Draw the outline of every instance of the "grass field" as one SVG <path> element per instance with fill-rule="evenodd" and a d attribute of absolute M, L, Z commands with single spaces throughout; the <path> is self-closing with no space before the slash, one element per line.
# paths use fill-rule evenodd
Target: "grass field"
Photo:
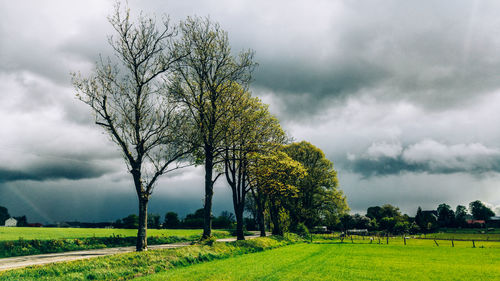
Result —
<path fill-rule="evenodd" d="M 475 240 L 474 244 L 470 241 L 453 241 L 453 245 L 450 240 L 443 240 L 435 239 L 438 241 L 435 242 L 431 239 L 406 239 L 406 246 L 442 247 L 468 248 L 476 247 L 477 248 L 495 248 L 500 250 L 500 242 L 488 241 L 484 240 Z M 354 236 L 352 241 L 349 236 L 343 240 L 343 244 L 365 244 L 378 245 L 379 241 L 376 236 L 370 243 L 370 237 Z M 391 237 L 388 239 L 389 245 L 405 246 L 403 238 L 399 236 L 400 237 Z M 315 238 L 313 241 L 316 243 L 340 243 L 341 240 L 339 238 L 329 239 L 326 238 L 322 239 Z M 380 237 L 380 244 L 386 244 L 388 240 L 384 237 Z"/>
<path fill-rule="evenodd" d="M 6 241 L 17 240 L 22 237 L 25 240 L 31 240 L 36 239 L 40 240 L 59 239 L 67 239 L 91 237 L 106 237 L 119 235 L 124 237 L 137 235 L 137 230 L 131 229 L 110 229 L 88 228 L 63 228 L 13 227 L 0 227 L 0 241 Z M 189 237 L 202 234 L 202 229 L 148 229 L 148 236 L 168 236 Z M 230 233 L 226 231 L 215 230 L 213 232 L 219 236 L 227 235 Z"/>
<path fill-rule="evenodd" d="M 258 238 L 249 240 L 224 243 L 216 242 L 212 246 L 206 245 L 196 245 L 174 249 L 165 249 L 136 253 L 138 252 L 119 254 L 85 260 L 79 260 L 11 270 L 5 271 L 0 271 L 0 280 L 48 280 L 52 281 L 61 280 L 127 280 L 137 277 L 164 271 L 177 267 L 182 267 L 211 260 L 228 258 L 234 256 L 267 250 L 273 248 L 285 246 L 295 241 L 286 240 L 278 237 L 271 237 L 267 238 Z"/>
<path fill-rule="evenodd" d="M 441 232 L 437 233 L 431 233 L 424 235 L 419 235 L 419 237 L 433 238 L 440 239 L 455 239 L 476 240 L 495 240 L 500 241 L 500 233 L 466 233 Z"/>
<path fill-rule="evenodd" d="M 500 280 L 500 250 L 492 248 L 476 248 L 417 246 L 352 244 L 299 244 L 264 252 L 251 254 L 174 269 L 161 273 L 145 277 L 139 280 Z"/>

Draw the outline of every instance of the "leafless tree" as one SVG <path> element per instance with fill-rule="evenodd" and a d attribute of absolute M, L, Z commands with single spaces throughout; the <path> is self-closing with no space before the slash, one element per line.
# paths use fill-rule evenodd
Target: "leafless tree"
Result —
<path fill-rule="evenodd" d="M 190 120 L 187 113 L 171 96 L 164 85 L 170 78 L 174 64 L 183 58 L 183 55 L 175 51 L 174 44 L 176 29 L 171 26 L 167 17 L 159 23 L 154 19 L 146 17 L 141 14 L 136 22 L 131 21 L 129 9 L 123 11 L 117 3 L 114 13 L 108 18 L 116 32 L 116 36 L 109 36 L 109 42 L 120 62 L 114 64 L 110 58 L 99 60 L 94 71 L 89 77 L 84 77 L 80 74 L 73 74 L 73 82 L 79 99 L 91 107 L 95 115 L 96 123 L 104 129 L 121 150 L 129 171 L 132 175 L 139 203 L 139 224 L 136 249 L 140 251 L 147 250 L 147 212 L 148 202 L 159 177 L 164 174 L 180 166 L 191 151 L 189 142 Z"/>

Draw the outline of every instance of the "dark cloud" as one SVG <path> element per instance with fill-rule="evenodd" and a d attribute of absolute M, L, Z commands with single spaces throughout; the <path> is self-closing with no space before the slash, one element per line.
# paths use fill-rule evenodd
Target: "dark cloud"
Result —
<path fill-rule="evenodd" d="M 0 183 L 4 182 L 26 180 L 40 181 L 64 179 L 74 180 L 94 178 L 98 178 L 107 173 L 115 171 L 109 167 L 93 162 L 86 162 L 77 160 L 59 159 L 57 161 L 45 160 L 35 164 L 30 164 L 23 167 L 22 170 L 18 169 L 11 169 L 3 167 L 0 167 Z"/>
<path fill-rule="evenodd" d="M 357 211 L 376 204 L 392 203 L 412 212 L 418 204 L 430 208 L 441 202 L 467 204 L 469 198 L 489 199 L 500 205 L 498 189 L 500 131 L 493 120 L 499 120 L 500 82 L 497 76 L 500 65 L 500 41 L 496 35 L 500 33 L 499 3 L 491 1 L 416 1 L 411 3 L 370 1 L 241 1 L 224 0 L 188 1 L 129 1 L 133 17 L 141 10 L 158 18 L 167 12 L 175 22 L 189 15 L 209 16 L 227 30 L 234 51 L 250 48 L 255 50 L 260 67 L 256 70 L 253 91 L 271 105 L 270 110 L 279 116 L 285 129 L 298 139 L 309 141 L 323 149 L 339 171 L 339 180 L 353 210 Z M 113 57 L 105 37 L 113 33 L 105 17 L 112 12 L 113 1 L 0 1 L 0 106 L 0 150 L 0 205 L 6 205 L 17 215 L 25 214 L 36 220 L 112 220 L 136 211 L 137 204 L 131 181 L 117 148 L 94 122 L 89 108 L 75 99 L 69 73 L 75 71 L 90 72 L 99 54 Z M 202 206 L 203 171 L 196 170 L 167 177 L 156 189 L 151 201 L 151 211 L 161 213 L 172 209 L 183 214 Z M 231 200 L 226 186 L 216 192 L 215 212 L 231 209 Z"/>
<path fill-rule="evenodd" d="M 441 109 L 465 104 L 500 87 L 497 71 L 500 67 L 500 57 L 497 51 L 500 47 L 500 41 L 491 39 L 491 34 L 497 34 L 500 29 L 500 21 L 496 14 L 490 11 L 499 9 L 493 3 L 457 1 L 452 5 L 448 2 L 435 3 L 421 2 L 405 5 L 395 1 L 387 3 L 350 1 L 344 3 L 343 13 L 330 29 L 322 32 L 311 29 L 310 32 L 320 36 L 321 41 L 310 41 L 310 53 L 300 47 L 301 42 L 292 42 L 282 50 L 282 54 L 263 54 L 256 77 L 255 85 L 264 87 L 279 96 L 285 104 L 283 117 L 292 118 L 300 111 L 308 115 L 318 112 L 334 100 L 365 94 L 388 100 L 410 100 L 431 109 Z M 323 52 L 317 45 L 330 49 Z M 303 102 L 299 108 L 296 104 L 298 100 Z M 275 42 L 282 38 L 278 34 Z"/>
<path fill-rule="evenodd" d="M 403 147 L 399 144 L 374 143 L 362 154 L 358 156 L 350 154 L 344 163 L 349 169 L 366 177 L 392 175 L 396 175 L 409 172 L 414 173 L 442 174 L 465 173 L 473 175 L 479 175 L 487 173 L 500 173 L 500 150 L 486 147 L 480 143 L 447 145 L 433 140 L 426 139 L 418 143 Z"/>

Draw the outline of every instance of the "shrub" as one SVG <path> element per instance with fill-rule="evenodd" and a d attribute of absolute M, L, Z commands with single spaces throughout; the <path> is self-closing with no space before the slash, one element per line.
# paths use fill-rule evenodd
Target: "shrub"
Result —
<path fill-rule="evenodd" d="M 310 233 L 307 227 L 304 223 L 298 223 L 296 227 L 296 234 L 297 234 L 302 237 L 305 238 L 309 237 Z"/>

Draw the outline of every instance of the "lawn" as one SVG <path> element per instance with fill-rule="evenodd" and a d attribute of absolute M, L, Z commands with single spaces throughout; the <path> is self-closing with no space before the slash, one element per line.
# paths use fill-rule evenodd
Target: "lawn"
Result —
<path fill-rule="evenodd" d="M 22 237 L 25 240 L 31 240 L 36 239 L 40 240 L 59 239 L 68 239 L 92 237 L 105 237 L 116 236 L 129 237 L 137 235 L 137 230 L 133 229 L 112 229 L 90 228 L 50 228 L 28 227 L 0 227 L 0 241 L 6 241 L 17 240 Z M 202 229 L 148 229 L 148 236 L 168 236 L 189 237 L 202 234 Z M 221 231 L 217 230 L 212 232 L 220 235 L 229 234 L 227 231 Z"/>
<path fill-rule="evenodd" d="M 140 280 L 500 280 L 500 250 L 495 248 L 433 247 L 428 245 L 422 246 L 383 245 L 373 244 L 371 245 L 342 243 L 344 244 L 299 244 L 264 252 L 256 253 L 184 267 L 174 269 L 161 273 L 148 276 Z"/>

